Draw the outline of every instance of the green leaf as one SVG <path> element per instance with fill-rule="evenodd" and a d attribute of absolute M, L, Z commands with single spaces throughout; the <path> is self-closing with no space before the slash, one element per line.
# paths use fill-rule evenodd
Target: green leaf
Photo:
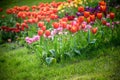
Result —
<path fill-rule="evenodd" d="M 72 54 L 71 56 L 70 52 L 66 52 L 68 53 L 64 53 L 65 57 L 67 57 L 72 58 Z"/>
<path fill-rule="evenodd" d="M 57 56 L 56 55 L 55 51 L 56 50 L 52 49 L 48 51 L 52 54 L 53 57 Z"/>
<path fill-rule="evenodd" d="M 81 55 L 81 52 L 79 50 L 75 49 L 74 48 L 74 52 L 79 55 Z"/>
<path fill-rule="evenodd" d="M 52 57 L 46 57 L 46 62 L 47 64 L 56 63 L 56 59 Z"/>
<path fill-rule="evenodd" d="M 97 39 L 94 39 L 89 43 L 94 44 L 95 44 L 96 40 Z"/>
<path fill-rule="evenodd" d="M 47 52 L 43 51 L 42 54 L 43 59 L 44 58 L 47 57 Z"/>

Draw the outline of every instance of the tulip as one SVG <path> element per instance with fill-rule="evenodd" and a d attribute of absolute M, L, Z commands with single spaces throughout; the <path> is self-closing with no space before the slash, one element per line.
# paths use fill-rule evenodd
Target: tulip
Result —
<path fill-rule="evenodd" d="M 86 25 L 87 24 L 82 23 L 81 26 L 82 29 L 85 29 Z"/>
<path fill-rule="evenodd" d="M 78 10 L 79 12 L 83 12 L 84 11 L 84 7 L 80 6 L 79 8 L 78 6 Z"/>
<path fill-rule="evenodd" d="M 105 25 L 106 25 L 107 21 L 106 23 L 106 20 L 102 20 L 102 24 Z"/>
<path fill-rule="evenodd" d="M 4 9 L 0 8 L 0 12 L 4 11 L 2 10 Z"/>
<path fill-rule="evenodd" d="M 42 26 L 41 28 L 44 32 L 46 30 L 46 26 Z"/>
<path fill-rule="evenodd" d="M 102 18 L 102 13 L 97 13 L 97 18 L 100 19 Z"/>
<path fill-rule="evenodd" d="M 50 30 L 46 30 L 45 32 L 45 36 L 47 36 L 47 37 L 51 35 L 51 34 Z"/>
<path fill-rule="evenodd" d="M 44 26 L 44 22 L 38 22 L 38 27 L 43 27 Z"/>
<path fill-rule="evenodd" d="M 78 19 L 78 20 L 81 24 L 84 20 L 84 16 L 79 16 Z"/>
<path fill-rule="evenodd" d="M 84 17 L 87 17 L 85 18 L 89 17 L 90 13 L 91 12 L 85 11 L 84 12 Z"/>
<path fill-rule="evenodd" d="M 38 30 L 38 35 L 41 36 L 43 35 L 43 30 Z"/>
<path fill-rule="evenodd" d="M 56 29 L 59 27 L 59 23 L 55 22 L 51 25 Z"/>
<path fill-rule="evenodd" d="M 106 6 L 100 6 L 100 10 L 104 12 L 106 11 Z"/>
<path fill-rule="evenodd" d="M 105 1 L 101 1 L 100 0 L 99 5 L 105 6 L 106 4 L 106 2 Z"/>
<path fill-rule="evenodd" d="M 96 33 L 98 29 L 97 27 L 93 28 L 92 27 L 91 31 L 93 34 L 97 34 Z"/>
<path fill-rule="evenodd" d="M 65 22 L 61 22 L 60 25 L 62 28 L 66 28 L 67 27 L 67 23 Z"/>
<path fill-rule="evenodd" d="M 21 24 L 22 28 L 24 27 L 28 28 L 28 25 L 25 23 L 23 23 Z"/>
<path fill-rule="evenodd" d="M 18 29 L 20 28 L 20 23 L 16 23 L 17 30 Z"/>
<path fill-rule="evenodd" d="M 74 20 L 75 16 L 68 16 L 68 18 L 67 16 L 68 20 Z"/>
<path fill-rule="evenodd" d="M 70 31 L 73 33 L 77 32 L 77 28 L 78 27 L 74 26 L 70 28 L 72 29 Z"/>
<path fill-rule="evenodd" d="M 110 27 L 110 23 L 108 21 L 106 24 L 107 27 Z"/>
<path fill-rule="evenodd" d="M 89 16 L 87 19 L 87 23 L 90 23 L 91 21 Z"/>
<path fill-rule="evenodd" d="M 112 19 L 113 20 L 115 16 L 115 13 L 111 12 L 110 15 L 110 19 Z"/>
<path fill-rule="evenodd" d="M 95 15 L 90 15 L 90 19 L 91 21 L 95 21 Z"/>

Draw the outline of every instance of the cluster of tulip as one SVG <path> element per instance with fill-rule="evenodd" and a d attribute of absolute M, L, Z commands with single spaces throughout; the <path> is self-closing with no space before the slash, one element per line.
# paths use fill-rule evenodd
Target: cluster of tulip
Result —
<path fill-rule="evenodd" d="M 33 5 L 32 7 L 24 6 L 18 7 L 20 6 L 16 6 L 12 8 L 6 10 L 7 15 L 8 14 L 12 14 L 16 15 L 17 18 L 20 18 L 24 21 L 21 23 L 16 22 L 16 26 L 15 28 L 11 28 L 6 26 L 2 26 L 0 29 L 7 32 L 14 32 L 19 33 L 17 32 L 24 31 L 26 27 L 26 29 L 29 29 L 31 24 L 37 24 L 38 28 L 38 32 L 37 30 L 39 36 L 43 36 L 47 38 L 53 38 L 54 35 L 58 33 L 64 33 L 64 31 L 68 31 L 72 33 L 75 33 L 81 30 L 85 32 L 86 32 L 90 29 L 93 34 L 96 34 L 98 30 L 98 27 L 94 27 L 93 25 L 96 21 L 100 20 L 103 25 L 110 26 L 110 24 L 111 23 L 107 22 L 106 18 L 110 18 L 113 21 L 113 20 L 115 17 L 115 13 L 111 12 L 107 14 L 107 10 L 106 3 L 105 1 L 100 1 L 98 5 L 94 8 L 90 7 L 86 7 L 80 6 L 76 9 L 78 9 L 78 12 L 76 12 L 77 18 L 75 15 L 71 16 L 66 15 L 65 17 L 61 18 L 57 15 L 60 10 L 61 12 L 62 8 L 70 7 L 68 6 L 71 5 L 70 8 L 73 5 L 77 5 L 78 7 L 78 4 L 82 4 L 82 1 L 80 0 L 68 0 L 68 2 L 53 2 L 49 4 L 47 3 L 41 3 L 37 6 L 38 5 Z M 51 24 L 52 28 L 50 31 L 48 28 L 49 27 L 45 25 L 45 22 L 47 22 Z M 32 40 L 34 41 L 29 42 L 29 39 L 25 39 L 27 40 L 26 42 L 31 43 L 38 40 Z M 119 22 L 113 22 L 112 27 L 114 23 L 119 24 Z M 0 8 L 0 11 L 2 11 L 2 8 Z M 60 30 L 62 31 L 59 31 Z"/>
<path fill-rule="evenodd" d="M 41 37 L 37 35 L 32 38 L 26 37 L 25 39 L 28 44 L 30 44 L 39 40 L 40 38 Z"/>

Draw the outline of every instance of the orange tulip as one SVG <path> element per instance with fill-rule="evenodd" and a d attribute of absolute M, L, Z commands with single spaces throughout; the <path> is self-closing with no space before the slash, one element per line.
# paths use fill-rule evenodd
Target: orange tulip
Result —
<path fill-rule="evenodd" d="M 106 11 L 106 6 L 100 6 L 100 10 L 104 12 Z"/>
<path fill-rule="evenodd" d="M 87 23 L 90 23 L 91 19 L 90 21 L 90 17 L 87 18 Z"/>
<path fill-rule="evenodd" d="M 89 17 L 90 13 L 91 12 L 85 11 L 84 12 L 84 17 L 87 17 L 85 18 Z"/>
<path fill-rule="evenodd" d="M 79 16 L 78 19 L 78 20 L 81 24 L 84 20 L 84 16 Z"/>
<path fill-rule="evenodd" d="M 68 27 L 67 26 L 67 23 L 62 21 L 61 23 L 60 21 L 60 25 L 64 28 Z"/>
<path fill-rule="evenodd" d="M 102 18 L 102 13 L 97 13 L 97 18 L 100 19 Z"/>
<path fill-rule="evenodd" d="M 100 7 L 101 5 L 104 6 L 106 5 L 106 2 L 104 1 L 100 1 L 99 3 Z"/>
<path fill-rule="evenodd" d="M 97 34 L 96 33 L 98 29 L 97 27 L 93 28 L 92 27 L 91 31 L 93 34 Z"/>
<path fill-rule="evenodd" d="M 77 27 L 73 26 L 73 28 L 72 26 L 70 31 L 73 33 L 77 32 Z"/>

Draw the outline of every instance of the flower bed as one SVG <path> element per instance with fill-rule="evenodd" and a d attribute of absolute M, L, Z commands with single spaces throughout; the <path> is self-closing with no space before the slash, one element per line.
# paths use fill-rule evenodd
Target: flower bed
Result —
<path fill-rule="evenodd" d="M 7 20 L 7 18 L 2 15 L 3 21 L 2 23 L 0 28 L 3 40 L 7 40 L 9 39 L 16 40 L 16 36 L 20 38 L 20 43 L 22 40 L 22 44 L 27 47 L 30 51 L 34 51 L 41 59 L 47 61 L 45 62 L 49 64 L 59 62 L 63 59 L 70 58 L 71 58 L 75 56 L 81 55 L 81 54 L 80 50 L 85 48 L 89 45 L 98 45 L 103 41 L 107 39 L 108 40 L 112 39 L 113 33 L 114 28 L 116 28 L 115 26 L 119 24 L 120 23 L 119 21 L 115 21 L 115 13 L 108 10 L 106 2 L 102 1 L 101 1 L 96 5 L 98 6 L 91 7 L 93 6 L 89 7 L 82 4 L 86 2 L 85 1 L 79 0 L 69 0 L 66 2 L 54 2 L 47 4 L 49 3 L 41 3 L 38 5 L 33 5 L 32 7 L 26 6 L 20 6 L 22 7 L 16 6 L 14 7 L 6 10 L 7 15 L 12 15 L 11 19 Z M 2 8 L 0 8 L 0 11 L 2 11 Z M 5 23 L 3 22 L 8 21 Z"/>

